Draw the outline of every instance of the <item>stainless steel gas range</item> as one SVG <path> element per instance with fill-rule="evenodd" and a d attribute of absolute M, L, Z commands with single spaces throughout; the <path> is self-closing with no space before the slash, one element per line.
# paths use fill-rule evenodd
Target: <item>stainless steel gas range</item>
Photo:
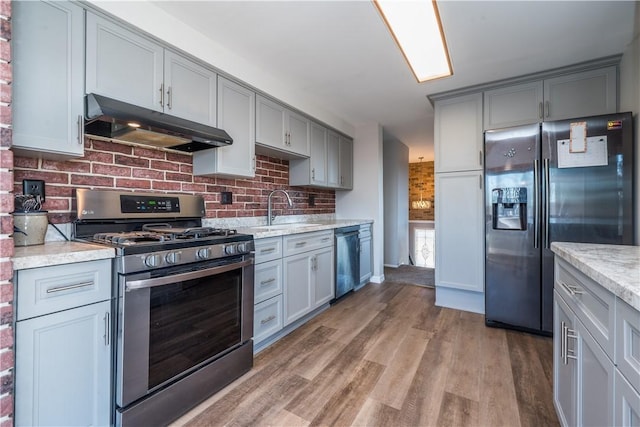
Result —
<path fill-rule="evenodd" d="M 115 337 L 115 424 L 124 426 L 165 425 L 252 368 L 253 362 L 253 340 L 254 244 L 252 236 L 203 226 L 204 204 L 202 197 L 182 194 L 160 194 L 78 189 L 76 195 L 77 219 L 74 223 L 74 239 L 111 246 L 117 251 L 114 263 Z"/>

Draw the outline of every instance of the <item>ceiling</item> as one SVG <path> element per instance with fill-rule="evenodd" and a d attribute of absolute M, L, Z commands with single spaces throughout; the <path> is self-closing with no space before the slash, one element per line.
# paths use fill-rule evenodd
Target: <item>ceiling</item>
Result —
<path fill-rule="evenodd" d="M 633 38 L 635 9 L 639 2 L 622 1 L 439 1 L 438 5 L 454 72 L 452 77 L 418 84 L 371 1 L 152 1 L 157 6 L 271 75 L 326 109 L 354 124 L 375 121 L 383 126 L 385 140 L 397 140 L 408 146 L 412 163 L 422 156 L 427 160 L 433 159 L 433 110 L 426 95 L 546 70 L 621 53 Z"/>

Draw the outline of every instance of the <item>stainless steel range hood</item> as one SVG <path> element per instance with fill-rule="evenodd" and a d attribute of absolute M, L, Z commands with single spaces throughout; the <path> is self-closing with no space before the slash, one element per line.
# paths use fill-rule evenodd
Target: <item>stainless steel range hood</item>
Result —
<path fill-rule="evenodd" d="M 187 152 L 192 152 L 232 144 L 233 140 L 229 134 L 223 130 L 152 110 L 140 107 L 96 94 L 87 94 L 86 99 L 86 111 L 85 134 L 165 148 L 169 148 Z"/>

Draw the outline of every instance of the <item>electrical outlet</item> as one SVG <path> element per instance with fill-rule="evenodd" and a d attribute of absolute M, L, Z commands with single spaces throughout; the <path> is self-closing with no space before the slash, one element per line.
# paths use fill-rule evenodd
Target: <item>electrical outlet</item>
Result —
<path fill-rule="evenodd" d="M 40 201 L 43 202 L 45 201 L 45 183 L 43 180 L 25 179 L 23 181 L 23 195 L 34 195 L 35 197 L 40 196 Z"/>
<path fill-rule="evenodd" d="M 220 200 L 222 205 L 231 204 L 232 204 L 232 192 L 221 192 L 221 198 Z"/>
<path fill-rule="evenodd" d="M 315 207 L 315 195 L 313 194 L 309 194 L 308 201 L 308 205 L 311 207 Z"/>

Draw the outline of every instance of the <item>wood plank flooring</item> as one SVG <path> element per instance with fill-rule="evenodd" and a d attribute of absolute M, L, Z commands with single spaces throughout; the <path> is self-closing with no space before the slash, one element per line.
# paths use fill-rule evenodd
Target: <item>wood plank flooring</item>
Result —
<path fill-rule="evenodd" d="M 254 369 L 175 422 L 175 426 L 417 426 L 558 426 L 552 399 L 552 339 L 517 332 L 485 327 L 483 316 L 434 306 L 434 289 L 386 281 L 382 284 L 371 284 L 343 300 L 256 356 Z"/>

